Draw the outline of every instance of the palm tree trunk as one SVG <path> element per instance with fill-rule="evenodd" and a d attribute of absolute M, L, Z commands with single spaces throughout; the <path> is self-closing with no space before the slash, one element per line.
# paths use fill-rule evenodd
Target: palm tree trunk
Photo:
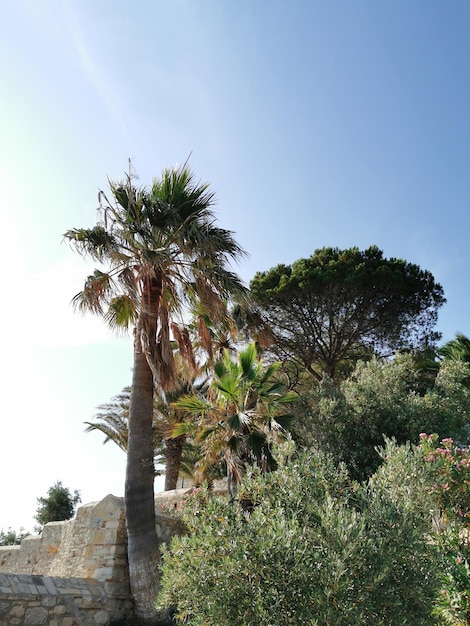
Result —
<path fill-rule="evenodd" d="M 165 440 L 166 454 L 166 458 L 165 491 L 176 489 L 179 474 L 182 455 L 184 445 L 186 438 L 185 434 L 180 436 Z"/>
<path fill-rule="evenodd" d="M 134 342 L 134 363 L 129 414 L 129 432 L 125 490 L 125 505 L 128 540 L 128 554 L 131 591 L 135 602 L 137 616 L 144 620 L 155 620 L 157 615 L 154 606 L 159 588 L 160 546 L 156 531 L 154 495 L 154 457 L 152 423 L 154 386 L 153 375 L 141 346 L 140 329 L 138 324 Z"/>

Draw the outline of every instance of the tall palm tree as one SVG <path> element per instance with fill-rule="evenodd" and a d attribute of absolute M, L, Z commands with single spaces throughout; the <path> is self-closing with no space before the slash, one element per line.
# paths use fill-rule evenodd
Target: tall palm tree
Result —
<path fill-rule="evenodd" d="M 281 363 L 273 363 L 266 367 L 257 356 L 255 343 L 253 343 L 238 353 L 237 360 L 232 360 L 230 353 L 226 350 L 223 358 L 214 365 L 214 374 L 208 393 L 188 396 L 182 398 L 174 404 L 192 416 L 193 420 L 177 425 L 173 434 L 191 433 L 197 442 L 201 444 L 202 456 L 201 462 L 206 468 L 220 463 L 222 459 L 226 463 L 229 495 L 233 496 L 235 486 L 239 482 L 247 464 L 254 463 L 265 470 L 274 468 L 276 464 L 272 454 L 272 443 L 286 436 L 292 415 L 285 412 L 287 406 L 297 399 L 295 392 L 287 391 L 276 375 Z"/>
<path fill-rule="evenodd" d="M 129 430 L 125 490 L 125 501 L 130 581 L 138 618 L 151 621 L 157 616 L 154 603 L 159 587 L 160 546 L 155 527 L 154 492 L 154 451 L 152 427 L 154 390 L 155 385 L 164 390 L 171 389 L 176 379 L 175 362 L 171 342 L 172 337 L 178 342 L 180 353 L 189 364 L 194 364 L 194 357 L 183 313 L 186 305 L 199 300 L 215 314 L 223 308 L 223 301 L 236 292 L 243 292 L 244 288 L 238 276 L 229 269 L 229 262 L 244 255 L 232 232 L 216 227 L 213 209 L 215 197 L 208 185 L 196 181 L 186 164 L 181 167 L 164 169 L 160 179 L 155 179 L 150 187 L 137 187 L 130 173 L 122 182 L 110 183 L 111 201 L 101 192 L 97 224 L 93 228 L 68 230 L 64 236 L 77 251 L 103 265 L 85 280 L 84 289 L 72 300 L 79 310 L 87 310 L 102 316 L 113 328 L 134 328 L 133 371 L 129 412 Z"/>

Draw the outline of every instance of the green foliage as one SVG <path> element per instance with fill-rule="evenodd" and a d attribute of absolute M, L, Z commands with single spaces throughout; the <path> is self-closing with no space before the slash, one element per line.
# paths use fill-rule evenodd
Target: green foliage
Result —
<path fill-rule="evenodd" d="M 177 381 L 173 390 L 165 392 L 159 389 L 155 390 L 152 430 L 156 465 L 166 465 L 165 490 L 176 488 L 176 484 L 179 473 L 192 475 L 191 468 L 197 459 L 191 459 L 194 451 L 187 439 L 172 438 L 173 427 L 181 420 L 181 415 L 173 405 L 175 400 L 187 393 L 192 389 L 201 389 L 203 382 L 196 385 L 194 375 L 190 381 L 186 380 L 181 373 L 184 367 L 180 366 Z M 84 422 L 87 426 L 85 432 L 98 431 L 105 436 L 103 443 L 111 441 L 127 454 L 129 434 L 129 412 L 131 388 L 126 386 L 122 391 L 109 402 L 98 407 L 99 411 L 93 422 Z M 162 471 L 156 470 L 154 475 L 161 475 Z M 174 452 L 177 447 L 177 460 Z M 171 478 L 168 474 L 173 470 Z M 181 467 L 184 462 L 186 467 Z"/>
<path fill-rule="evenodd" d="M 451 340 L 441 347 L 438 352 L 440 357 L 447 361 L 457 361 L 469 364 L 470 366 L 470 338 L 461 333 L 457 333 L 455 338 Z M 464 380 L 465 386 L 470 387 L 470 372 Z"/>
<path fill-rule="evenodd" d="M 155 178 L 150 186 L 137 187 L 131 166 L 125 180 L 110 183 L 110 197 L 101 191 L 97 226 L 93 229 L 71 229 L 63 236 L 76 251 L 99 262 L 102 268 L 89 275 L 82 290 L 73 300 L 79 310 L 87 310 L 104 318 L 114 329 L 124 331 L 133 327 L 134 339 L 132 387 L 129 407 L 125 496 L 130 581 L 137 614 L 146 619 L 156 617 L 151 599 L 158 586 L 158 577 L 153 575 L 153 563 L 159 561 L 159 540 L 155 528 L 154 485 L 153 404 L 155 383 L 163 392 L 172 389 L 178 377 L 178 363 L 175 357 L 175 341 L 184 363 L 194 369 L 195 357 L 188 327 L 188 307 L 199 303 L 216 319 L 226 314 L 226 301 L 236 293 L 240 298 L 247 291 L 241 280 L 230 268 L 231 261 L 242 259 L 246 252 L 236 243 L 232 232 L 217 226 L 214 211 L 215 196 L 207 184 L 200 183 L 185 163 L 181 166 L 166 168 L 160 178 Z"/>
<path fill-rule="evenodd" d="M 80 492 L 75 490 L 72 496 L 68 488 L 64 487 L 61 481 L 57 481 L 47 492 L 47 497 L 41 497 L 37 499 L 38 505 L 37 511 L 35 518 L 41 527 L 50 522 L 66 520 L 71 519 L 74 515 L 77 504 L 81 502 Z"/>
<path fill-rule="evenodd" d="M 6 546 L 19 545 L 25 537 L 29 535 L 29 533 L 25 532 L 23 527 L 21 527 L 18 532 L 9 527 L 5 532 L 2 528 L 0 531 L 0 546 Z"/>
<path fill-rule="evenodd" d="M 461 333 L 457 333 L 455 338 L 449 341 L 439 349 L 439 354 L 445 359 L 462 361 L 470 364 L 470 338 Z"/>
<path fill-rule="evenodd" d="M 433 481 L 432 489 L 439 509 L 466 526 L 470 526 L 470 449 L 456 444 L 452 438 L 444 438 L 439 445 L 437 434 L 428 435 L 423 432 L 420 436 L 421 450 L 427 466 L 427 470 Z"/>
<path fill-rule="evenodd" d="M 386 259 L 375 245 L 366 250 L 327 248 L 319 249 L 308 259 L 300 259 L 290 266 L 280 265 L 265 272 L 257 273 L 250 284 L 258 315 L 274 333 L 276 341 L 273 351 L 280 360 L 291 359 L 319 380 L 324 373 L 335 379 L 342 369 L 362 358 L 367 358 L 374 354 L 390 354 L 401 348 L 418 348 L 433 343 L 438 336 L 434 331 L 438 309 L 445 301 L 442 288 L 434 279 L 431 273 L 401 259 Z"/>
<path fill-rule="evenodd" d="M 279 626 L 306 624 L 321 626 L 405 625 L 428 626 L 434 622 L 430 614 L 436 585 L 430 573 L 434 566 L 434 549 L 425 540 L 429 517 L 422 514 L 428 505 L 426 489 L 417 498 L 415 493 L 423 478 L 420 460 L 410 451 L 389 444 L 386 452 L 387 460 L 375 479 L 365 486 L 351 483 L 344 467 L 336 467 L 330 457 L 311 452 L 302 454 L 274 472 L 261 475 L 256 471 L 244 481 L 239 497 L 241 503 L 251 503 L 249 508 L 227 500 L 210 498 L 204 489 L 189 497 L 182 515 L 189 534 L 173 539 L 163 558 L 163 586 L 158 601 L 161 606 L 178 605 L 178 620 L 195 625 L 228 626 L 248 625 Z"/>
<path fill-rule="evenodd" d="M 254 463 L 265 469 L 273 469 L 277 466 L 272 454 L 272 444 L 285 438 L 292 416 L 290 412 L 291 406 L 298 398 L 294 391 L 288 391 L 277 374 L 281 363 L 266 365 L 258 357 L 255 344 L 251 343 L 239 352 L 235 361 L 226 349 L 223 355 L 214 365 L 213 377 L 208 387 L 197 394 L 187 395 L 175 402 L 174 406 L 187 414 L 192 419 L 175 426 L 174 434 L 192 434 L 196 443 L 200 444 L 201 462 L 206 469 L 212 466 L 219 466 L 222 460 L 227 468 L 228 488 L 232 494 L 232 483 L 239 483 L 247 464 Z"/>
<path fill-rule="evenodd" d="M 435 606 L 435 615 L 441 619 L 440 623 L 450 626 L 467 626 L 470 622 L 470 545 L 468 541 L 468 535 L 463 537 L 461 528 L 454 524 L 443 530 L 438 536 L 440 554 L 442 559 L 442 567 L 441 586 Z"/>
<path fill-rule="evenodd" d="M 457 362 L 444 362 L 432 380 L 427 377 L 423 386 L 423 376 L 427 375 L 414 367 L 414 357 L 408 354 L 400 354 L 392 362 L 375 358 L 366 363 L 359 363 L 350 378 L 335 387 L 329 379 L 324 379 L 320 385 L 304 385 L 301 390 L 304 427 L 293 433 L 304 444 L 315 442 L 322 449 L 331 453 L 337 461 L 345 461 L 353 479 L 364 480 L 373 474 L 381 461 L 376 449 L 383 444 L 384 436 L 395 438 L 400 445 L 410 441 L 418 444 L 420 432 L 438 432 L 440 437 L 463 435 L 466 426 L 470 421 L 470 391 L 462 382 L 470 370 L 465 364 Z M 293 422 L 294 430 L 298 421 L 303 422 L 301 417 Z"/>
<path fill-rule="evenodd" d="M 432 496 L 440 515 L 439 520 L 442 527 L 435 538 L 441 560 L 439 581 L 440 589 L 435 607 L 435 614 L 448 626 L 462 626 L 470 623 L 470 548 L 469 539 L 470 517 L 470 449 L 456 444 L 451 438 L 443 439 L 440 443 L 437 434 L 428 435 L 423 432 L 420 437 L 420 450 L 429 481 L 426 489 Z"/>

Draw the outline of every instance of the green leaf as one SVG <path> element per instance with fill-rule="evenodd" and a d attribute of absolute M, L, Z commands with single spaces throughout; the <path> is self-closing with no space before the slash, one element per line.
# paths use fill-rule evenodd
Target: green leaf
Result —
<path fill-rule="evenodd" d="M 256 348 L 254 343 L 251 343 L 247 348 L 239 353 L 239 362 L 243 375 L 250 380 L 254 379 L 255 374 L 254 365 L 256 361 Z"/>
<path fill-rule="evenodd" d="M 227 420 L 227 423 L 230 428 L 236 431 L 241 431 L 243 428 L 248 426 L 251 422 L 250 416 L 242 412 L 231 415 Z"/>
<path fill-rule="evenodd" d="M 111 328 L 115 328 L 117 327 L 126 330 L 135 323 L 137 317 L 137 313 L 134 301 L 128 295 L 122 295 L 114 297 L 111 301 L 107 312 L 105 318 Z"/>

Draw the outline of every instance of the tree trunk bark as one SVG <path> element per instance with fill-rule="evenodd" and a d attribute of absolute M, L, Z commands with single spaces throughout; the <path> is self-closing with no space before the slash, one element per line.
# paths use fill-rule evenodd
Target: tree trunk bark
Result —
<path fill-rule="evenodd" d="M 128 541 L 128 556 L 131 591 L 135 602 L 136 613 L 139 618 L 155 623 L 158 616 L 154 605 L 159 589 L 160 546 L 156 531 L 154 492 L 154 457 L 152 425 L 154 385 L 153 375 L 141 346 L 140 329 L 138 324 L 134 342 L 134 363 L 129 414 L 129 432 L 125 489 L 125 506 Z"/>
<path fill-rule="evenodd" d="M 166 463 L 165 486 L 165 491 L 176 489 L 179 474 L 180 466 L 184 444 L 186 439 L 186 435 L 180 435 L 180 436 L 165 440 L 166 452 Z"/>

